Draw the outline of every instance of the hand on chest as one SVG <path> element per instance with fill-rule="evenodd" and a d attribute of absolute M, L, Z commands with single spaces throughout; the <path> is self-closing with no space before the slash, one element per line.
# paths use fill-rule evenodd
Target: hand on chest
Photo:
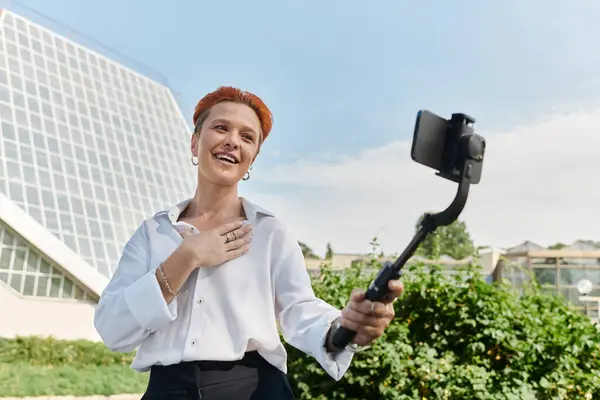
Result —
<path fill-rule="evenodd" d="M 249 250 L 246 254 L 212 267 L 200 267 L 190 275 L 188 281 L 193 280 L 204 281 L 208 284 L 228 286 L 228 290 L 242 290 L 250 286 L 255 286 L 258 282 L 262 286 L 270 285 L 272 267 L 270 259 L 269 243 L 262 236 L 253 235 Z M 190 229 L 189 224 L 174 225 L 171 232 L 150 237 L 152 250 L 151 261 L 151 268 L 157 266 L 166 259 L 176 250 L 183 240 L 180 235 L 180 231 Z M 203 234 L 196 230 L 194 234 Z"/>

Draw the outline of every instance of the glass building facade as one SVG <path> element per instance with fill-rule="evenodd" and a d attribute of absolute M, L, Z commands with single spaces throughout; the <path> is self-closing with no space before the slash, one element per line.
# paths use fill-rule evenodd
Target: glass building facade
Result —
<path fill-rule="evenodd" d="M 191 130 L 167 87 L 16 14 L 0 9 L 0 191 L 103 275 L 110 278 L 116 267 L 122 247 L 143 219 L 192 195 L 196 171 L 190 163 L 188 147 Z M 86 291 L 64 276 L 58 265 L 53 265 L 0 221 L 0 279 L 24 295 L 77 298 L 86 296 Z"/>

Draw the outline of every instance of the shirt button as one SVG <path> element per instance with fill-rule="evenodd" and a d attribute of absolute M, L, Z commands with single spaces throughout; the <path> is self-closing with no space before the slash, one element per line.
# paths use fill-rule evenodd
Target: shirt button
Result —
<path fill-rule="evenodd" d="M 191 346 L 195 346 L 196 342 L 197 341 L 192 341 L 190 342 Z"/>
<path fill-rule="evenodd" d="M 197 302 L 197 304 L 202 304 L 203 302 L 203 300 L 202 299 L 198 299 Z"/>

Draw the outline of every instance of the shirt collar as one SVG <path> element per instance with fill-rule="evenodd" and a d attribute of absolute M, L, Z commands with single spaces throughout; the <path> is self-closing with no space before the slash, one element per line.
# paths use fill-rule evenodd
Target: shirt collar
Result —
<path fill-rule="evenodd" d="M 273 217 L 274 215 L 269 211 L 243 197 L 240 197 L 242 202 L 247 219 L 248 223 L 254 224 L 259 214 Z M 168 218 L 172 224 L 176 224 L 177 221 L 180 215 L 187 207 L 193 198 L 189 198 L 173 206 L 168 209 Z"/>

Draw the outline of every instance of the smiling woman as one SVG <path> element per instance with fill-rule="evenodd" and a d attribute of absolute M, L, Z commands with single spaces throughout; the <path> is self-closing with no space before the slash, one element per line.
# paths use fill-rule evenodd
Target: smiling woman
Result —
<path fill-rule="evenodd" d="M 246 174 L 257 155 L 262 140 L 261 133 L 261 125 L 257 115 L 252 109 L 240 103 L 228 102 L 222 102 L 212 106 L 212 112 L 206 115 L 205 120 L 197 124 L 191 142 L 192 155 L 199 160 L 199 171 L 203 178 L 220 185 L 229 186 L 238 182 Z"/>
<path fill-rule="evenodd" d="M 300 246 L 294 237 L 272 213 L 238 195 L 238 181 L 249 178 L 248 172 L 272 128 L 272 117 L 268 108 L 256 95 L 229 87 L 222 87 L 204 97 L 198 104 L 193 117 L 194 127 L 190 143 L 192 165 L 197 166 L 197 187 L 194 196 L 145 220 L 126 244 L 117 269 L 101 297 L 95 313 L 95 325 L 105 344 L 114 351 L 128 352 L 138 348 L 132 367 L 140 371 L 150 370 L 150 379 L 144 399 L 273 399 L 284 400 L 295 398 L 286 376 L 287 353 L 279 338 L 278 323 L 284 338 L 288 343 L 314 357 L 333 379 L 340 380 L 349 367 L 353 353 L 380 336 L 393 317 L 393 308 L 388 305 L 403 291 L 398 281 L 390 283 L 393 295 L 383 303 L 372 303 L 364 299 L 362 291 L 354 293 L 348 305 L 341 311 L 317 298 L 313 291 Z M 331 335 L 341 325 L 358 332 L 351 346 L 343 350 L 331 345 Z"/>

